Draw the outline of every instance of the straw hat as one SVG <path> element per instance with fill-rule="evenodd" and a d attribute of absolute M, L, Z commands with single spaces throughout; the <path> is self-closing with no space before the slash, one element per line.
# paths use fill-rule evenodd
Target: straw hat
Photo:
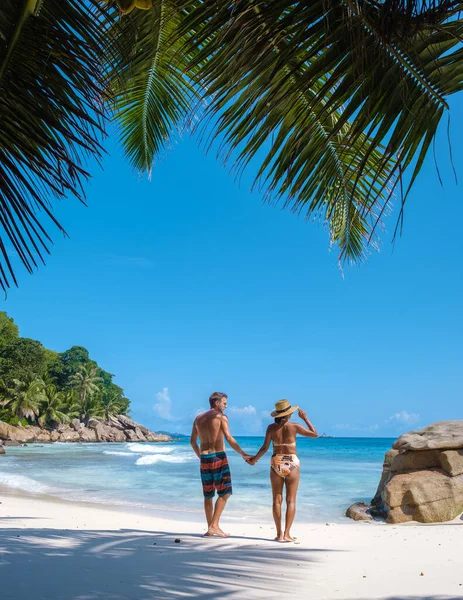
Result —
<path fill-rule="evenodd" d="M 297 406 L 292 406 L 288 400 L 284 399 L 275 403 L 275 410 L 271 412 L 271 417 L 284 417 L 291 414 L 300 408 Z"/>

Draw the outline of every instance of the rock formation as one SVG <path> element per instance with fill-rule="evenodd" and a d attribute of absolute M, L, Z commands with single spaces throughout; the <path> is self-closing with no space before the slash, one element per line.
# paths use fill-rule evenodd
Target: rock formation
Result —
<path fill-rule="evenodd" d="M 108 422 L 101 419 L 90 419 L 86 425 L 77 419 L 73 419 L 70 424 L 61 424 L 55 429 L 46 429 L 35 426 L 22 427 L 10 425 L 0 421 L 0 449 L 3 445 L 19 445 L 24 443 L 35 442 L 45 443 L 50 442 L 162 442 L 172 441 L 170 436 L 158 434 L 122 415 L 115 417 L 111 417 Z"/>
<path fill-rule="evenodd" d="M 346 511 L 345 516 L 349 517 L 356 521 L 361 520 L 372 520 L 373 518 L 370 511 L 370 506 L 364 502 L 356 502 L 349 507 Z"/>
<path fill-rule="evenodd" d="M 387 523 L 400 523 L 410 521 L 416 521 L 425 523 L 450 521 L 463 512 L 463 420 L 438 422 L 418 431 L 412 431 L 404 434 L 394 442 L 393 448 L 386 453 L 380 483 L 370 506 L 371 515 L 386 517 Z"/>

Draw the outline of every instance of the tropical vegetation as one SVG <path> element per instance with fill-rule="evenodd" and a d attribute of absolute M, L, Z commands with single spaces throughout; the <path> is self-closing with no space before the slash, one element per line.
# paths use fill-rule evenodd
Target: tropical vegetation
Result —
<path fill-rule="evenodd" d="M 103 418 L 107 420 L 116 415 L 128 413 L 130 402 L 124 395 L 123 390 L 112 381 L 113 375 L 102 369 L 94 360 L 90 359 L 88 351 L 80 346 L 74 346 L 65 352 L 59 353 L 46 349 L 40 342 L 19 336 L 19 331 L 13 320 L 4 312 L 0 312 L 0 420 L 15 425 L 35 424 L 41 427 L 52 428 L 76 418 L 85 423 L 91 418 Z"/>
<path fill-rule="evenodd" d="M 41 214 L 61 228 L 54 218 L 50 200 L 72 194 L 84 200 L 83 186 L 89 175 L 85 163 L 101 157 L 105 121 L 115 119 L 125 153 L 136 170 L 149 173 L 156 158 L 179 131 L 194 129 L 207 148 L 215 141 L 219 154 L 239 173 L 248 166 L 256 171 L 256 182 L 266 200 L 279 202 L 295 212 L 322 219 L 327 225 L 331 243 L 339 247 L 339 260 L 360 261 L 369 245 L 376 245 L 377 232 L 394 196 L 399 198 L 401 224 L 404 204 L 445 115 L 449 118 L 449 97 L 463 89 L 462 2 L 454 0 L 311 0 L 109 0 L 3 0 L 0 12 L 0 216 L 4 234 L 11 247 L 0 243 L 0 284 L 4 289 L 16 281 L 13 254 L 30 272 L 49 252 L 50 235 Z"/>

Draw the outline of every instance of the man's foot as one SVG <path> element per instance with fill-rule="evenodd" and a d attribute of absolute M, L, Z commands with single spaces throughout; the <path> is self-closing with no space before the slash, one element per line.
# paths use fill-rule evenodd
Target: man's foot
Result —
<path fill-rule="evenodd" d="M 283 541 L 288 543 L 295 542 L 297 538 L 292 538 L 290 534 L 286 534 L 286 532 L 283 537 Z"/>
<path fill-rule="evenodd" d="M 214 527 L 210 526 L 205 536 L 208 537 L 219 537 L 226 538 L 230 536 L 230 534 L 223 531 L 217 526 L 218 527 Z"/>
<path fill-rule="evenodd" d="M 283 534 L 281 534 L 277 535 L 274 539 L 274 541 L 279 542 L 280 542 L 280 543 L 284 541 Z"/>

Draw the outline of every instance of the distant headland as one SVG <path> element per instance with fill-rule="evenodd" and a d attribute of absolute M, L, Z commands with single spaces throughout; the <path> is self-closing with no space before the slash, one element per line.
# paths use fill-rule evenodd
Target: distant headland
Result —
<path fill-rule="evenodd" d="M 0 312 L 0 444 L 11 445 L 33 442 L 143 442 L 170 441 L 172 436 L 156 433 L 129 419 L 130 401 L 125 395 L 123 389 L 114 383 L 112 374 L 103 369 L 96 361 L 90 358 L 88 350 L 81 346 L 74 346 L 61 353 L 44 347 L 39 341 L 21 337 L 17 325 L 5 312 Z"/>

